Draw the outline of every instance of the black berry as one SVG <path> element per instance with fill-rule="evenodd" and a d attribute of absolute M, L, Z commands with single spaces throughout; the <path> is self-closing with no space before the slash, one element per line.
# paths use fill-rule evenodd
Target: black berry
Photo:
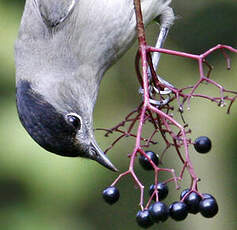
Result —
<path fill-rule="evenodd" d="M 139 160 L 139 162 L 144 169 L 147 170 L 152 170 L 153 168 L 151 164 L 147 158 L 143 155 L 140 155 Z M 147 157 L 149 157 L 153 162 L 157 167 L 159 163 L 159 158 L 154 152 L 150 151 L 146 151 L 145 154 L 146 152 Z"/>
<path fill-rule="evenodd" d="M 158 183 L 157 185 L 158 195 L 159 201 L 163 200 L 167 197 L 168 193 L 168 186 L 166 184 L 162 183 Z M 149 195 L 151 196 L 153 193 L 155 189 L 155 185 L 153 184 L 152 184 L 149 189 Z M 153 200 L 156 200 L 156 196 L 153 196 Z"/>
<path fill-rule="evenodd" d="M 144 210 L 142 211 L 138 211 L 137 215 L 136 216 L 136 220 L 139 226 L 144 227 L 142 228 L 147 228 L 153 225 L 153 223 L 150 217 L 149 211 L 148 210 Z"/>
<path fill-rule="evenodd" d="M 115 187 L 112 186 L 107 188 L 103 191 L 103 197 L 106 202 L 110 204 L 113 204 L 119 200 L 120 195 L 119 190 Z"/>
<path fill-rule="evenodd" d="M 157 202 L 153 204 L 152 204 L 149 209 L 149 213 L 152 221 L 158 223 L 160 221 L 164 222 L 165 221 L 168 219 L 169 213 L 168 207 L 162 202 Z"/>
<path fill-rule="evenodd" d="M 200 153 L 206 153 L 210 151 L 212 146 L 211 141 L 208 137 L 204 136 L 202 136 L 197 138 L 196 139 L 194 145 L 195 150 Z"/>
<path fill-rule="evenodd" d="M 206 198 L 208 199 L 204 199 L 200 202 L 199 206 L 200 212 L 203 216 L 207 218 L 211 218 L 215 216 L 218 212 L 218 206 L 216 200 L 212 198 Z"/>
<path fill-rule="evenodd" d="M 201 197 L 195 192 L 191 192 L 184 200 L 185 204 L 186 203 L 188 207 L 188 212 L 193 214 L 197 214 L 199 211 L 199 204 L 201 200 Z"/>
<path fill-rule="evenodd" d="M 169 208 L 169 214 L 173 220 L 179 221 L 183 220 L 187 217 L 188 213 L 188 209 L 187 205 L 183 202 L 175 202 L 171 204 Z"/>
<path fill-rule="evenodd" d="M 188 189 L 183 190 L 180 195 L 180 200 L 184 198 L 183 197 L 191 190 L 187 188 Z"/>
<path fill-rule="evenodd" d="M 205 199 L 210 198 L 215 199 L 212 195 L 207 193 L 203 193 L 202 195 L 204 200 Z"/>

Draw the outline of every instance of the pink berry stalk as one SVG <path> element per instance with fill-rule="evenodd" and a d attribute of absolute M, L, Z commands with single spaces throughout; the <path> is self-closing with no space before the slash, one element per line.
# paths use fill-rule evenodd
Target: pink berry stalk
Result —
<path fill-rule="evenodd" d="M 139 49 L 136 58 L 136 64 L 135 66 L 139 83 L 141 84 L 143 99 L 142 103 L 134 110 L 128 114 L 122 122 L 110 129 L 101 129 L 106 131 L 105 136 L 117 132 L 121 134 L 111 145 L 105 152 L 107 152 L 111 149 L 122 139 L 129 136 L 135 138 L 135 145 L 129 157 L 130 161 L 128 170 L 120 174 L 110 186 L 115 186 L 124 176 L 131 175 L 135 183 L 140 188 L 140 200 L 139 204 L 142 210 L 148 208 L 154 195 L 157 202 L 159 199 L 159 195 L 156 189 L 146 204 L 144 206 L 144 186 L 135 173 L 135 160 L 138 154 L 145 156 L 148 159 L 154 170 L 154 180 L 155 188 L 159 182 L 159 172 L 165 172 L 170 173 L 172 177 L 162 183 L 174 182 L 177 190 L 179 187 L 178 182 L 182 180 L 186 169 L 191 177 L 190 191 L 181 199 L 183 200 L 193 191 L 202 196 L 198 191 L 198 186 L 199 179 L 195 171 L 189 155 L 189 147 L 193 144 L 191 140 L 188 136 L 191 131 L 186 123 L 182 124 L 175 120 L 173 114 L 177 102 L 178 110 L 182 117 L 184 103 L 187 103 L 188 108 L 190 108 L 190 102 L 193 97 L 199 97 L 217 103 L 218 106 L 225 106 L 226 102 L 230 102 L 226 112 L 229 113 L 232 106 L 237 97 L 237 92 L 226 89 L 217 82 L 211 79 L 212 66 L 206 61 L 206 57 L 219 49 L 226 60 L 227 65 L 227 69 L 231 69 L 230 59 L 226 51 L 230 52 L 237 53 L 237 49 L 233 48 L 229 46 L 220 44 L 199 55 L 160 48 L 158 49 L 146 44 L 145 32 L 143 23 L 140 0 L 134 0 L 134 4 L 136 13 L 138 42 L 139 42 Z M 194 85 L 181 88 L 172 87 L 168 85 L 163 85 L 158 79 L 152 65 L 151 56 L 152 51 L 196 60 L 198 64 L 199 73 L 200 75 L 198 80 Z M 161 156 L 161 161 L 166 151 L 173 146 L 180 160 L 183 165 L 178 177 L 174 169 L 166 168 L 161 168 L 153 163 L 143 149 L 157 143 L 153 139 L 158 133 L 160 135 L 166 146 Z M 220 97 L 212 97 L 204 94 L 194 93 L 203 81 L 213 85 L 219 89 L 220 93 Z M 155 88 L 161 90 L 167 88 L 171 91 L 168 103 L 159 106 L 151 102 L 158 99 L 163 100 L 164 96 L 157 91 L 151 90 Z M 143 137 L 143 127 L 149 123 L 153 125 L 153 130 L 149 137 Z M 210 69 L 207 74 L 204 73 L 204 64 Z M 151 69 L 152 80 L 149 80 L 148 73 L 148 69 Z M 184 152 L 180 149 L 184 149 Z"/>

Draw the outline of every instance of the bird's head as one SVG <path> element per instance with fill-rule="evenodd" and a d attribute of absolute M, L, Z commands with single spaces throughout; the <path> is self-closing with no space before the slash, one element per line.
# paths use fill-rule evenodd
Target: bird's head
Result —
<path fill-rule="evenodd" d="M 117 170 L 96 143 L 93 132 L 93 110 L 102 73 L 98 74 L 99 70 L 94 70 L 95 63 L 94 52 L 88 52 L 87 45 L 91 39 L 84 39 L 82 29 L 85 21 L 77 19 L 83 11 L 78 0 L 63 1 L 43 0 L 35 0 L 33 1 L 26 1 L 25 9 L 23 15 L 15 48 L 17 103 L 17 107 L 20 120 L 24 127 L 33 139 L 41 146 L 45 149 L 53 153 L 64 156 L 73 157 L 78 156 L 94 160 L 106 167 L 115 171 Z"/>
<path fill-rule="evenodd" d="M 75 100 L 71 99 L 71 104 L 70 102 L 66 105 L 64 99 L 68 101 L 70 97 L 67 99 L 61 95 L 60 97 L 61 101 L 58 100 L 57 106 L 47 99 L 47 97 L 34 89 L 33 84 L 26 80 L 20 80 L 17 84 L 17 107 L 20 120 L 24 127 L 34 140 L 43 148 L 53 153 L 64 156 L 72 157 L 76 157 L 78 156 L 91 159 L 96 161 L 107 168 L 117 172 L 115 167 L 106 156 L 96 143 L 93 133 L 92 118 L 92 113 L 93 109 L 86 101 L 86 97 L 84 102 L 76 104 Z M 68 90 L 68 94 L 70 94 L 70 90 Z"/>

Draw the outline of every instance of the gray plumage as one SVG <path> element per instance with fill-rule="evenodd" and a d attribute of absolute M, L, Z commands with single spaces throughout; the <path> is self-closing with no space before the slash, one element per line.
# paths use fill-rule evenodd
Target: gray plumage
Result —
<path fill-rule="evenodd" d="M 20 119 L 23 125 L 35 141 L 48 151 L 65 156 L 79 156 L 89 158 L 97 161 L 106 167 L 116 171 L 115 168 L 96 143 L 93 132 L 93 110 L 96 100 L 101 79 L 106 71 L 130 46 L 136 35 L 136 24 L 133 0 L 101 0 L 97 1 L 87 0 L 26 0 L 25 7 L 15 47 L 17 106 Z M 169 26 L 173 20 L 172 15 L 166 14 L 170 0 L 142 0 L 142 6 L 145 25 L 160 14 L 169 18 L 162 21 Z"/>

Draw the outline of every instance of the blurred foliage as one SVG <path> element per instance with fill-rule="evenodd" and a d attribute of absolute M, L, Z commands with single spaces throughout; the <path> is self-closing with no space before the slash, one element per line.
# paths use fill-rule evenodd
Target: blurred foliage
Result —
<path fill-rule="evenodd" d="M 14 8 L 19 8 L 17 9 L 21 8 L 21 10 L 24 6 L 25 0 L 10 0 L 12 1 L 5 0 L 1 0 L 1 4 L 6 5 L 4 6 L 8 6 Z"/>
<path fill-rule="evenodd" d="M 133 187 L 131 178 L 125 178 L 119 185 L 121 196 L 120 202 L 111 207 L 104 203 L 101 197 L 101 191 L 112 182 L 116 175 L 93 162 L 82 159 L 68 159 L 48 153 L 35 144 L 21 126 L 18 119 L 15 104 L 14 61 L 14 44 L 24 5 L 24 0 L 0 0 L 0 139 L 0 229 L 15 230 L 72 230 L 76 229 L 91 230 L 105 228 L 109 230 L 132 229 L 138 229 L 135 221 L 135 217 L 138 207 L 139 191 Z M 207 228 L 211 230 L 232 230 L 237 228 L 236 203 L 237 185 L 236 176 L 237 150 L 236 146 L 237 116 L 237 105 L 234 105 L 231 115 L 227 116 L 224 110 L 204 101 L 194 100 L 190 111 L 185 111 L 185 118 L 193 130 L 192 137 L 203 135 L 209 136 L 213 142 L 213 150 L 207 156 L 201 156 L 192 151 L 192 157 L 197 173 L 202 179 L 200 186 L 201 192 L 210 192 L 217 198 L 220 208 L 219 214 L 214 219 L 205 219 L 198 215 L 190 215 L 185 222 L 176 222 L 170 221 L 150 229 L 156 228 L 169 230 L 187 229 L 198 230 Z M 236 0 L 211 0 L 189 1 L 180 0 L 172 3 L 176 13 L 180 17 L 176 20 L 166 44 L 167 48 L 199 53 L 218 43 L 226 43 L 236 47 L 237 40 L 236 15 Z M 134 58 L 137 47 L 136 43 L 119 62 L 108 71 L 103 79 L 94 117 L 96 127 L 111 127 L 119 121 L 131 110 L 136 106 L 141 97 L 137 93 L 138 84 L 136 80 L 134 69 Z M 179 87 L 190 84 L 197 79 L 197 64 L 187 59 L 162 55 L 160 70 L 161 75 Z M 224 58 L 220 54 L 216 54 L 210 62 L 215 66 L 213 77 L 233 90 L 237 90 L 237 56 L 232 54 L 232 71 L 226 71 Z M 132 149 L 135 140 L 126 139 L 113 149 L 109 155 L 112 160 L 121 171 L 126 170 L 128 163 L 127 155 Z M 137 171 L 147 187 L 152 181 L 153 175 L 142 170 L 138 164 Z M 177 159 L 170 150 L 166 157 L 166 166 L 178 168 Z M 155 36 L 158 31 L 156 25 L 152 24 L 147 30 L 147 35 L 150 45 L 154 42 Z M 111 142 L 113 138 L 105 138 L 101 132 L 97 131 L 96 136 L 102 147 L 106 148 Z M 167 203 L 179 198 L 173 184 L 169 185 L 171 193 Z M 157 145 L 152 149 L 158 153 L 161 148 Z M 209 92 L 213 93 L 217 91 L 210 87 Z M 183 186 L 188 185 L 184 181 Z"/>
<path fill-rule="evenodd" d="M 232 23 L 237 21 L 237 4 L 233 2 L 228 4 L 223 2 L 216 2 L 208 5 L 203 9 L 197 9 L 194 14 L 193 14 L 188 17 L 178 18 L 177 21 L 177 25 L 175 25 L 171 31 L 171 37 L 175 42 L 180 47 L 184 50 L 194 53 L 200 53 L 205 52 L 208 48 L 220 43 L 229 45 L 235 47 L 237 44 L 237 27 L 236 23 Z"/>

